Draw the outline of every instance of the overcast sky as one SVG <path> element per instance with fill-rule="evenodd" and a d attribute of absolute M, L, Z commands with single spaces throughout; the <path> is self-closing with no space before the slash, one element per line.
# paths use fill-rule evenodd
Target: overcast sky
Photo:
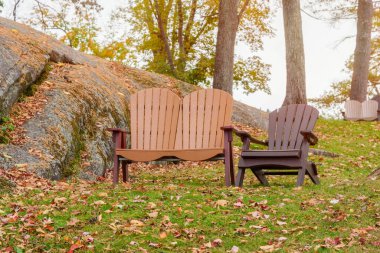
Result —
<path fill-rule="evenodd" d="M 302 13 L 303 30 L 305 51 L 306 71 L 307 93 L 308 98 L 318 97 L 323 91 L 328 90 L 331 83 L 342 80 L 347 77 L 347 74 L 342 72 L 346 61 L 354 53 L 355 43 L 356 25 L 354 21 L 347 20 L 339 24 L 333 26 L 326 22 L 314 19 Z M 272 110 L 281 106 L 285 95 L 286 79 L 285 50 L 285 44 L 282 14 L 281 8 L 276 15 L 272 20 L 272 25 L 275 30 L 275 37 L 264 39 L 264 51 L 256 53 L 261 56 L 265 63 L 271 64 L 271 79 L 269 83 L 272 94 L 268 95 L 262 92 L 258 92 L 247 96 L 240 91 L 234 90 L 234 98 L 250 105 L 266 110 Z M 99 0 L 99 3 L 105 8 L 103 17 L 99 17 L 100 20 L 104 19 L 104 23 L 108 22 L 107 14 L 118 5 L 127 2 L 124 0 Z M 25 0 L 24 6 L 20 11 L 19 17 L 27 15 L 30 11 L 30 6 L 31 0 Z M 236 53 L 242 55 L 247 55 L 248 47 L 244 45 L 239 44 L 236 49 Z M 10 17 L 11 11 L 8 5 L 15 0 L 5 0 L 5 7 L 3 15 Z M 344 38 L 348 36 L 353 36 L 340 44 L 339 42 Z"/>
<path fill-rule="evenodd" d="M 348 58 L 353 54 L 355 47 L 355 43 L 356 25 L 354 21 L 347 21 L 333 26 L 326 22 L 314 19 L 304 14 L 302 16 L 305 54 L 306 70 L 307 98 L 318 97 L 323 91 L 328 90 L 331 83 L 336 81 L 340 81 L 347 77 L 347 74 L 342 71 Z M 259 54 L 265 62 L 272 65 L 271 71 L 272 75 L 269 85 L 273 94 L 269 95 L 262 92 L 258 92 L 247 96 L 237 90 L 234 95 L 236 99 L 259 108 L 272 110 L 280 107 L 285 96 L 286 82 L 285 38 L 284 34 L 282 13 L 280 9 L 273 21 L 273 26 L 276 30 L 276 34 L 274 38 L 269 38 L 264 40 L 264 51 Z M 243 55 L 247 47 L 239 46 L 236 52 Z M 342 39 L 348 36 L 353 36 L 352 38 L 344 40 L 344 42 L 340 43 Z"/>

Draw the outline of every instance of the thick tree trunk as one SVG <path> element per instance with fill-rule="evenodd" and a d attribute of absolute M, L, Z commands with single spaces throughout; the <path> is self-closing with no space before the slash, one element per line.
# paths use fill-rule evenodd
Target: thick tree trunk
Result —
<path fill-rule="evenodd" d="M 359 0 L 358 7 L 357 33 L 356 38 L 356 46 L 354 56 L 353 77 L 352 75 L 350 98 L 352 100 L 356 100 L 362 102 L 366 100 L 367 94 L 368 81 L 369 69 L 369 65 L 371 50 L 371 34 L 373 11 L 373 4 L 372 0 Z"/>
<path fill-rule="evenodd" d="M 239 0 L 221 0 L 219 6 L 219 16 L 218 29 L 216 50 L 215 63 L 213 84 L 213 88 L 221 89 L 228 92 L 232 94 L 233 75 L 234 53 L 236 35 L 238 27 L 239 21 L 238 9 L 239 5 Z"/>
<path fill-rule="evenodd" d="M 286 96 L 283 103 L 284 106 L 290 104 L 307 104 L 306 93 L 305 68 L 304 46 L 303 42 L 302 23 L 300 7 L 300 0 L 283 0 L 283 13 L 285 37 L 286 49 L 286 65 L 287 71 L 286 92 Z"/>

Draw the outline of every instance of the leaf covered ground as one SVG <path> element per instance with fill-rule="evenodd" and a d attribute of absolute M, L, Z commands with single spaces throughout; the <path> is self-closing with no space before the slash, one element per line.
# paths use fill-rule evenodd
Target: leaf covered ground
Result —
<path fill-rule="evenodd" d="M 243 189 L 223 187 L 223 163 L 186 163 L 166 165 L 136 165 L 131 168 L 131 182 L 113 187 L 109 179 L 100 178 L 95 182 L 88 182 L 75 179 L 51 182 L 28 173 L 26 165 L 10 171 L 0 170 L 1 185 L 0 214 L 0 252 L 236 252 L 379 252 L 380 244 L 380 179 L 366 177 L 380 165 L 380 123 L 334 121 L 321 119 L 318 123 L 316 131 L 321 140 L 317 148 L 341 154 L 338 158 L 310 156 L 318 165 L 322 185 L 313 185 L 308 178 L 302 188 L 295 188 L 296 176 L 270 177 L 271 187 L 261 187 L 251 173 L 247 173 Z"/>

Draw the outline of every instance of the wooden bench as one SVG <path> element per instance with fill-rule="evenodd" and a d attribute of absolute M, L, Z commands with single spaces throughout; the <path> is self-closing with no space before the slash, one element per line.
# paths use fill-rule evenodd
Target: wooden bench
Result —
<path fill-rule="evenodd" d="M 128 181 L 128 164 L 134 162 L 165 161 L 183 161 L 225 160 L 225 184 L 229 186 L 234 184 L 234 176 L 232 154 L 232 129 L 221 130 L 222 126 L 229 126 L 231 122 L 233 100 L 230 94 L 220 90 L 213 89 L 201 90 L 190 93 L 182 99 L 169 89 L 159 88 L 151 88 L 132 94 L 130 100 L 130 132 L 120 129 L 107 129 L 113 132 L 113 140 L 115 144 L 115 151 L 113 177 L 114 184 L 118 182 L 120 162 L 122 166 L 123 181 Z M 127 146 L 127 139 L 130 139 L 130 147 Z"/>
<path fill-rule="evenodd" d="M 346 100 L 344 107 L 345 107 L 345 111 L 343 115 L 346 120 L 352 121 L 356 121 L 361 120 L 368 121 L 377 120 L 379 107 L 378 102 L 375 100 L 368 100 L 361 103 L 359 101 L 353 100 L 348 100 L 347 102 Z"/>

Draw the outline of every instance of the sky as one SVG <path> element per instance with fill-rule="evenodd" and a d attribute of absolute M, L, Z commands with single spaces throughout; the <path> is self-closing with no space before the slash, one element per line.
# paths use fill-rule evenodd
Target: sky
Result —
<path fill-rule="evenodd" d="M 347 21 L 334 25 L 324 21 L 314 19 L 302 13 L 303 36 L 304 40 L 306 77 L 307 97 L 312 98 L 320 96 L 323 92 L 329 90 L 331 83 L 342 80 L 348 77 L 343 71 L 346 62 L 354 52 L 355 46 L 356 25 L 354 21 Z M 275 29 L 275 37 L 264 39 L 264 51 L 258 53 L 266 63 L 271 64 L 271 79 L 269 83 L 271 91 L 271 95 L 260 92 L 248 95 L 244 95 L 242 91 L 234 91 L 234 95 L 235 99 L 264 110 L 273 110 L 281 106 L 285 97 L 286 83 L 285 39 L 284 34 L 282 11 L 280 9 L 276 14 L 272 21 L 272 25 Z M 236 50 L 237 54 L 243 55 L 247 53 L 248 47 L 240 44 Z M 347 36 L 352 37 L 341 42 Z"/>
<path fill-rule="evenodd" d="M 306 72 L 307 98 L 312 98 L 320 96 L 325 91 L 327 91 L 332 83 L 338 81 L 348 78 L 347 74 L 342 71 L 348 58 L 354 53 L 355 45 L 356 23 L 352 20 L 347 20 L 338 24 L 333 25 L 325 21 L 317 20 L 303 13 L 302 14 L 303 34 L 304 40 Z M 285 41 L 284 34 L 282 12 L 280 8 L 276 13 L 272 20 L 272 26 L 275 31 L 275 37 L 264 38 L 264 50 L 261 52 L 252 52 L 260 56 L 264 62 L 271 65 L 271 77 L 269 84 L 271 91 L 270 95 L 260 92 L 248 95 L 244 95 L 241 90 L 234 90 L 234 98 L 249 105 L 265 110 L 273 110 L 281 106 L 285 96 L 286 82 Z M 99 0 L 99 2 L 104 8 L 104 18 L 115 6 L 125 2 L 125 0 Z M 236 48 L 236 54 L 244 56 L 252 53 L 246 45 L 239 43 Z M 21 17 L 29 12 L 28 7 L 30 7 L 31 0 L 25 0 L 24 5 L 19 14 Z M 10 17 L 9 3 L 13 3 L 13 0 L 5 0 L 5 7 L 3 16 Z M 340 41 L 346 37 L 352 37 L 342 42 Z M 108 19 L 103 18 L 105 24 Z"/>

